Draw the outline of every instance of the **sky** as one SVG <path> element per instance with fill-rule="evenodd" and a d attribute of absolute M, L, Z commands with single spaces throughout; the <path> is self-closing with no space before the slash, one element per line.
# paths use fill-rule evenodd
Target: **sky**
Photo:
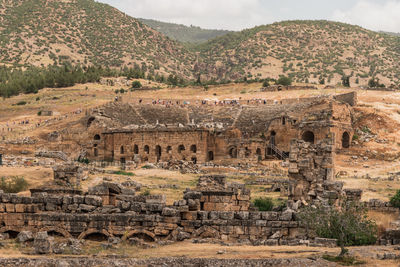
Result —
<path fill-rule="evenodd" d="M 131 16 L 138 18 L 154 19 L 167 22 L 199 26 L 203 28 L 212 29 L 240 30 L 260 25 L 286 20 L 305 19 L 309 20 L 322 19 L 337 21 L 358 25 L 371 30 L 379 31 L 400 32 L 400 0 L 96 0 L 111 5 Z"/>

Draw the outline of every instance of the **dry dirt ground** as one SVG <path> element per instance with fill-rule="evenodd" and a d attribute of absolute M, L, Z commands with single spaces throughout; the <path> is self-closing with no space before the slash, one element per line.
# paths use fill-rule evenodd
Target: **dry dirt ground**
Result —
<path fill-rule="evenodd" d="M 301 246 L 292 247 L 290 246 L 236 246 L 226 246 L 215 244 L 194 244 L 188 241 L 150 248 L 145 249 L 123 243 L 107 249 L 101 246 L 101 243 L 93 241 L 85 241 L 83 254 L 79 256 L 73 255 L 67 256 L 74 258 L 85 256 L 100 258 L 105 257 L 115 256 L 122 259 L 126 257 L 141 259 L 180 257 L 186 258 L 225 259 L 279 259 L 302 258 L 315 259 L 320 258 L 324 255 L 329 255 L 336 256 L 340 252 L 340 248 L 328 248 Z M 388 254 L 397 255 L 399 254 L 395 247 L 373 246 L 367 247 L 351 247 L 349 250 L 350 255 L 355 257 L 364 263 L 357 266 L 372 266 L 376 267 L 387 266 L 398 266 L 400 260 L 381 260 L 383 255 Z M 3 249 L 0 249 L 0 258 L 40 258 L 40 256 L 34 256 L 30 255 L 32 248 L 28 246 L 22 246 L 14 241 L 7 241 Z M 67 255 L 58 256 L 53 254 L 51 257 L 57 259 L 65 258 Z M 41 257 L 50 257 L 48 255 Z"/>

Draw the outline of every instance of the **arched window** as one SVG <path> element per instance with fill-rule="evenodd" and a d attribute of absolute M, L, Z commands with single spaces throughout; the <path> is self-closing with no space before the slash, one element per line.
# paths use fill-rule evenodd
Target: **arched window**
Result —
<path fill-rule="evenodd" d="M 285 125 L 286 123 L 286 117 L 282 117 L 282 125 Z"/>
<path fill-rule="evenodd" d="M 149 154 L 150 150 L 148 145 L 145 145 L 144 148 L 145 153 L 148 154 Z"/>
<path fill-rule="evenodd" d="M 168 155 L 172 150 L 172 147 L 171 146 L 167 146 L 166 151 Z"/>
<path fill-rule="evenodd" d="M 157 159 L 157 162 L 160 161 L 162 152 L 161 146 L 157 145 L 155 150 Z"/>
<path fill-rule="evenodd" d="M 94 141 L 95 140 L 97 141 L 101 139 L 100 135 L 98 134 L 97 133 L 94 137 Z"/>
<path fill-rule="evenodd" d="M 139 149 L 138 145 L 134 145 L 134 154 L 139 154 Z"/>
<path fill-rule="evenodd" d="M 191 145 L 190 150 L 192 153 L 196 153 L 197 151 L 197 146 L 195 145 Z"/>
<path fill-rule="evenodd" d="M 275 145 L 276 143 L 276 133 L 275 131 L 271 131 L 270 136 L 270 143 L 271 145 Z"/>
<path fill-rule="evenodd" d="M 125 150 L 124 152 L 124 146 L 121 146 L 120 149 L 120 154 L 124 154 Z"/>
<path fill-rule="evenodd" d="M 302 140 L 303 140 L 312 144 L 314 144 L 315 140 L 314 133 L 310 131 L 305 131 L 307 132 L 304 132 L 302 136 Z"/>
<path fill-rule="evenodd" d="M 350 136 L 348 132 L 344 132 L 342 136 L 342 148 L 349 148 L 350 146 Z"/>
<path fill-rule="evenodd" d="M 237 147 L 235 146 L 231 147 L 230 147 L 228 151 L 229 154 L 231 158 L 237 158 Z"/>
<path fill-rule="evenodd" d="M 185 146 L 183 145 L 179 145 L 178 149 L 178 153 L 183 153 L 181 152 L 185 150 Z"/>

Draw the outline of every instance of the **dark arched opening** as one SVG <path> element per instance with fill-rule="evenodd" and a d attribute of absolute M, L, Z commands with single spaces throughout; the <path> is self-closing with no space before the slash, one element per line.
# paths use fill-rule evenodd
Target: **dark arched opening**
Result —
<path fill-rule="evenodd" d="M 149 154 L 149 152 L 150 150 L 148 145 L 145 145 L 144 148 L 145 153 L 148 154 Z"/>
<path fill-rule="evenodd" d="M 95 232 L 97 233 L 92 233 L 85 236 L 84 239 L 92 241 L 103 242 L 108 240 L 108 236 L 102 233 L 101 233 Z"/>
<path fill-rule="evenodd" d="M 192 153 L 196 153 L 197 151 L 197 146 L 195 145 L 191 145 L 190 150 Z"/>
<path fill-rule="evenodd" d="M 247 147 L 245 147 L 245 156 L 246 158 L 250 157 L 251 153 L 251 150 Z"/>
<path fill-rule="evenodd" d="M 208 155 L 208 161 L 213 161 L 214 159 L 214 155 L 213 151 L 209 151 L 207 157 Z"/>
<path fill-rule="evenodd" d="M 167 146 L 166 151 L 168 155 L 172 150 L 172 147 L 171 146 Z"/>
<path fill-rule="evenodd" d="M 270 136 L 270 143 L 271 145 L 275 145 L 276 143 L 276 133 L 275 131 L 271 131 Z"/>
<path fill-rule="evenodd" d="M 157 162 L 159 162 L 161 158 L 162 152 L 161 146 L 157 145 L 155 150 L 157 159 Z"/>
<path fill-rule="evenodd" d="M 237 158 L 237 147 L 235 146 L 231 147 L 230 147 L 228 151 L 230 157 L 233 158 Z"/>
<path fill-rule="evenodd" d="M 126 164 L 126 160 L 123 156 L 121 159 L 120 157 L 120 163 L 122 164 Z"/>
<path fill-rule="evenodd" d="M 7 233 L 10 239 L 14 239 L 17 238 L 17 237 L 19 233 L 19 232 L 11 230 L 6 231 L 4 232 L 6 235 Z"/>
<path fill-rule="evenodd" d="M 181 152 L 185 150 L 185 146 L 183 145 L 179 145 L 178 149 L 178 153 L 183 153 Z"/>
<path fill-rule="evenodd" d="M 62 233 L 52 230 L 47 232 L 49 236 L 58 237 L 64 237 L 64 235 Z"/>
<path fill-rule="evenodd" d="M 139 149 L 138 145 L 134 145 L 134 154 L 139 154 Z"/>
<path fill-rule="evenodd" d="M 256 154 L 259 156 L 263 155 L 262 154 L 262 152 L 260 148 L 257 148 L 256 150 Z"/>
<path fill-rule="evenodd" d="M 310 131 L 305 131 L 307 132 L 304 132 L 302 136 L 302 140 L 303 140 L 312 144 L 314 144 L 315 140 L 315 138 L 314 133 Z"/>
<path fill-rule="evenodd" d="M 120 154 L 124 154 L 125 153 L 124 146 L 121 146 L 120 149 Z"/>
<path fill-rule="evenodd" d="M 93 149 L 94 155 L 96 158 L 98 155 L 98 149 L 96 148 Z"/>
<path fill-rule="evenodd" d="M 97 141 L 101 139 L 100 135 L 98 134 L 97 133 L 94 137 L 94 141 L 95 140 Z"/>
<path fill-rule="evenodd" d="M 137 238 L 142 240 L 146 242 L 153 242 L 155 241 L 153 237 L 145 233 L 138 233 L 131 235 L 130 238 Z"/>
<path fill-rule="evenodd" d="M 344 132 L 342 136 L 342 148 L 349 148 L 350 146 L 350 136 L 348 132 Z"/>

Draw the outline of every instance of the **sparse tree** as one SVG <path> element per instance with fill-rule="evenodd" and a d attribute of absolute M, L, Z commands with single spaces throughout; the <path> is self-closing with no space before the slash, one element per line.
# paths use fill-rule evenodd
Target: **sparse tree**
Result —
<path fill-rule="evenodd" d="M 347 201 L 342 201 L 342 203 L 339 207 L 333 206 L 324 206 L 320 204 L 315 206 L 309 206 L 304 208 L 298 215 L 300 221 L 308 231 L 310 230 L 314 231 L 317 236 L 324 238 L 332 238 L 337 239 L 338 244 L 341 248 L 341 251 L 338 257 L 342 257 L 349 251 L 344 247 L 349 246 L 364 245 L 375 244 L 377 237 L 377 228 L 376 223 L 367 217 L 367 210 L 358 203 Z"/>

